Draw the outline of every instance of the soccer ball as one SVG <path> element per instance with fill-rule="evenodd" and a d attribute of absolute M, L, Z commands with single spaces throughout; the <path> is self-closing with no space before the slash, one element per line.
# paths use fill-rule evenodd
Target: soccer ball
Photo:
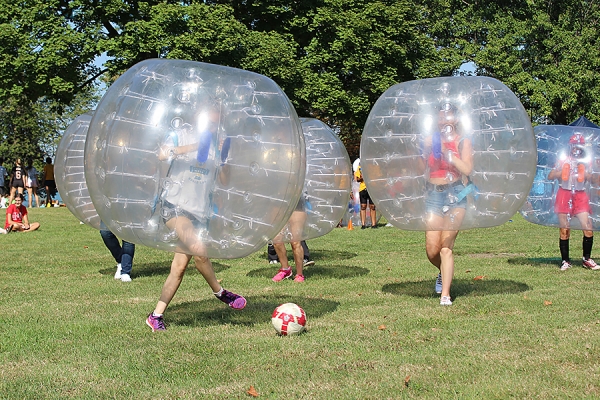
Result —
<path fill-rule="evenodd" d="M 284 336 L 298 334 L 302 332 L 305 328 L 306 322 L 306 315 L 303 309 L 296 304 L 292 303 L 285 303 L 277 307 L 272 314 L 272 325 L 279 334 Z"/>

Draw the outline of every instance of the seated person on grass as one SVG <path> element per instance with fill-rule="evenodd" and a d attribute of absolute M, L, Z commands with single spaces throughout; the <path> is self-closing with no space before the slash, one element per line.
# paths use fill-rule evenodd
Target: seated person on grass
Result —
<path fill-rule="evenodd" d="M 14 204 L 9 205 L 7 209 L 6 216 L 5 228 L 6 233 L 15 232 L 30 232 L 36 230 L 40 227 L 40 224 L 36 222 L 30 224 L 29 222 L 27 208 L 23 206 L 24 196 L 22 193 L 17 193 L 15 197 Z"/>

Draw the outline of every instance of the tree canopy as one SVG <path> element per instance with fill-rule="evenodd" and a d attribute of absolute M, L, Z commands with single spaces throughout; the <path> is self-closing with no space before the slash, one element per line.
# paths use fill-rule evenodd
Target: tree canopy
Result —
<path fill-rule="evenodd" d="M 457 74 L 463 63 L 475 62 L 476 73 L 500 79 L 518 95 L 534 122 L 566 124 L 583 114 L 600 123 L 600 109 L 597 102 L 600 56 L 597 51 L 599 7 L 593 0 L 504 0 L 492 2 L 477 0 L 396 0 L 392 1 L 342 0 L 183 0 L 21 0 L 16 3 L 0 0 L 0 46 L 3 56 L 0 66 L 0 155 L 6 158 L 25 157 L 47 152 L 67 123 L 97 101 L 99 76 L 109 84 L 127 69 L 141 60 L 157 57 L 187 59 L 247 69 L 269 76 L 279 84 L 290 98 L 301 116 L 318 118 L 338 129 L 352 157 L 357 156 L 362 128 L 375 101 L 391 85 L 404 81 Z M 96 60 L 105 54 L 107 62 L 97 66 Z"/>

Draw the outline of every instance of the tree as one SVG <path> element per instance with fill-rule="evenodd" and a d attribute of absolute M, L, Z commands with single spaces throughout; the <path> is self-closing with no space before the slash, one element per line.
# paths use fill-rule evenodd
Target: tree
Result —
<path fill-rule="evenodd" d="M 393 84 L 419 78 L 438 76 L 453 69 L 441 62 L 440 52 L 435 47 L 435 42 L 427 33 L 425 15 L 426 8 L 411 1 L 320 0 L 316 1 L 260 1 L 217 1 L 213 3 L 227 4 L 234 8 L 235 15 L 252 32 L 262 32 L 261 38 L 269 38 L 267 46 L 246 44 L 251 48 L 241 65 L 271 76 L 279 83 L 290 97 L 301 116 L 315 117 L 337 128 L 352 157 L 358 156 L 358 148 L 362 131 L 370 110 L 380 95 Z M 281 41 L 275 44 L 281 38 L 288 41 L 288 47 Z"/>
<path fill-rule="evenodd" d="M 530 114 L 533 121 L 552 124 L 568 124 L 583 114 L 596 121 L 600 121 L 600 105 L 597 101 L 600 94 L 600 59 L 598 54 L 599 36 L 598 23 L 600 19 L 600 7 L 595 1 L 509 1 L 480 4 L 474 3 L 468 7 L 474 16 L 470 31 L 478 33 L 469 37 L 469 45 L 464 45 L 465 57 L 475 62 L 478 67 L 477 73 L 499 79 L 514 91 Z"/>
<path fill-rule="evenodd" d="M 69 106 L 77 103 L 77 97 L 82 98 L 93 96 L 93 76 L 99 69 L 92 63 L 96 56 L 95 29 L 87 26 L 77 26 L 71 23 L 70 14 L 60 1 L 33 1 L 21 1 L 18 5 L 4 1 L 0 1 L 0 47 L 3 57 L 0 67 L 0 121 L 1 133 L 0 154 L 8 160 L 32 157 L 38 159 L 43 157 L 46 146 L 55 141 L 59 130 L 55 120 L 67 117 Z"/>

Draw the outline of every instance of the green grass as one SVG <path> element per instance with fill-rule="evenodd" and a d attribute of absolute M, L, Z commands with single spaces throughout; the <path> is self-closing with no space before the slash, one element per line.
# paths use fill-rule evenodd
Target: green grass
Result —
<path fill-rule="evenodd" d="M 191 266 L 166 315 L 168 331 L 153 334 L 143 321 L 154 308 L 170 264 L 171 254 L 137 246 L 131 284 L 113 280 L 114 264 L 97 231 L 78 223 L 65 208 L 30 209 L 30 220 L 42 222 L 39 232 L 0 236 L 0 399 L 80 399 L 97 398 L 176 399 L 251 398 L 246 392 L 252 385 L 263 399 L 305 398 L 310 399 L 479 398 L 598 398 L 600 394 L 600 319 L 598 312 L 600 271 L 583 270 L 578 262 L 567 272 L 559 271 L 558 230 L 529 224 L 519 216 L 500 227 L 461 232 L 457 240 L 455 280 L 452 289 L 454 306 L 442 308 L 433 290 L 436 271 L 425 258 L 423 233 L 387 228 L 348 231 L 345 227 L 308 242 L 316 265 L 305 269 L 306 282 L 300 285 L 289 280 L 275 284 L 270 279 L 278 269 L 267 264 L 265 250 L 239 260 L 215 260 L 215 269 L 225 288 L 244 294 L 249 303 L 243 311 L 232 311 L 216 300 L 200 274 Z M 270 315 L 278 303 L 294 301 L 305 309 L 308 319 L 307 333 L 294 337 L 278 337 L 271 325 Z M 581 232 L 574 230 L 571 241 L 572 260 L 577 260 L 581 253 Z"/>

